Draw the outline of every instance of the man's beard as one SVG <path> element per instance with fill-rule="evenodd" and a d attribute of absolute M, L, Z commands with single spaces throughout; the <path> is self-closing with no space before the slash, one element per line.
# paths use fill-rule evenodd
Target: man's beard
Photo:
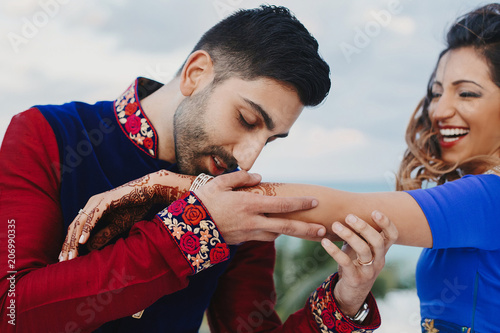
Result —
<path fill-rule="evenodd" d="M 211 145 L 205 122 L 207 102 L 212 92 L 212 84 L 198 94 L 185 98 L 179 105 L 174 115 L 174 140 L 177 165 L 180 173 L 184 174 L 197 175 L 203 172 L 210 173 L 207 169 L 206 164 L 202 163 L 204 159 L 214 156 L 223 161 L 227 167 L 227 171 L 236 169 L 237 163 L 233 156 L 220 146 Z"/>

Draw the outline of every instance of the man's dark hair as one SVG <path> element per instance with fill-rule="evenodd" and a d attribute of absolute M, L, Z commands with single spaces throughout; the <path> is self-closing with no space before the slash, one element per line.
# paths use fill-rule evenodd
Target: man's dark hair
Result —
<path fill-rule="evenodd" d="M 329 76 L 330 72 L 329 65 L 318 55 L 318 42 L 286 7 L 262 6 L 258 8 L 240 10 L 219 22 L 203 35 L 192 51 L 203 50 L 210 55 L 214 64 L 215 75 L 214 83 L 218 83 L 230 77 L 235 76 L 248 80 L 264 77 L 271 78 L 288 84 L 295 88 L 302 103 L 306 106 L 315 106 L 322 102 L 327 95 L 331 85 Z"/>

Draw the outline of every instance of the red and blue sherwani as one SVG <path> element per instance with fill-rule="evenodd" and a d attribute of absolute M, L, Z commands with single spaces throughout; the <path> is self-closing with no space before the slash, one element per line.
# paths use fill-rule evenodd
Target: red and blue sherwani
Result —
<path fill-rule="evenodd" d="M 336 274 L 330 278 L 314 292 L 303 308 L 291 316 L 283 325 L 274 310 L 275 298 L 273 278 L 275 251 L 273 242 L 248 242 L 236 247 L 227 245 L 209 213 L 193 192 L 188 193 L 168 207 L 153 213 L 150 219 L 136 223 L 127 234 L 100 250 L 86 253 L 75 259 L 59 263 L 57 259 L 69 224 L 92 195 L 109 190 L 150 173 L 163 169 L 178 172 L 176 165 L 157 159 L 158 136 L 141 107 L 141 100 L 161 87 L 160 83 L 139 77 L 117 100 L 100 102 L 93 105 L 77 102 L 60 105 L 36 106 L 14 117 L 5 135 L 0 152 L 1 278 L 0 282 L 1 308 L 0 332 L 198 332 L 205 312 L 213 332 L 370 332 L 381 324 L 374 298 L 369 296 L 371 312 L 364 326 L 355 325 L 337 307 L 332 292 Z M 8 224 L 15 224 L 15 266 L 6 266 Z M 16 326 L 8 324 L 9 305 L 13 298 L 15 303 Z M 9 297 L 9 274 L 15 274 L 15 298 Z M 136 319 L 131 316 L 144 308 L 142 318 Z M 185 214 L 189 210 L 198 214 Z"/>

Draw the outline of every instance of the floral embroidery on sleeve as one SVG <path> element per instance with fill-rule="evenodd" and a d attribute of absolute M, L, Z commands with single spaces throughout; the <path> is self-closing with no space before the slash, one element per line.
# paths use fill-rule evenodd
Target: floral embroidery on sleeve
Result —
<path fill-rule="evenodd" d="M 229 257 L 229 249 L 222 236 L 218 230 L 209 213 L 199 199 L 193 192 L 189 192 L 182 198 L 174 202 L 168 207 L 159 213 L 158 216 L 169 231 L 185 257 L 191 265 L 195 274 L 205 269 L 228 259 Z"/>
<path fill-rule="evenodd" d="M 312 293 L 309 299 L 309 305 L 312 311 L 313 316 L 319 328 L 321 333 L 371 333 L 380 326 L 381 322 L 379 312 L 373 297 L 370 293 L 368 299 L 369 306 L 372 312 L 365 321 L 365 325 L 359 325 L 354 323 L 341 312 L 333 296 L 333 289 L 338 279 L 337 273 L 328 278 L 323 284 Z"/>
<path fill-rule="evenodd" d="M 115 111 L 118 121 L 123 131 L 136 146 L 151 156 L 156 157 L 157 141 L 157 136 L 155 131 L 148 119 L 142 110 L 136 90 L 138 79 L 114 102 Z"/>

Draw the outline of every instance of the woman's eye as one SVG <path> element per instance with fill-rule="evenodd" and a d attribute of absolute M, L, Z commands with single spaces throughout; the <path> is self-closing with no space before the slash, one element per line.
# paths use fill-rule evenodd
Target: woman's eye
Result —
<path fill-rule="evenodd" d="M 467 98 L 475 98 L 480 97 L 480 95 L 476 93 L 472 92 L 465 91 L 460 93 L 460 97 Z"/>
<path fill-rule="evenodd" d="M 437 98 L 441 96 L 443 94 L 435 92 L 431 92 L 431 99 Z"/>

